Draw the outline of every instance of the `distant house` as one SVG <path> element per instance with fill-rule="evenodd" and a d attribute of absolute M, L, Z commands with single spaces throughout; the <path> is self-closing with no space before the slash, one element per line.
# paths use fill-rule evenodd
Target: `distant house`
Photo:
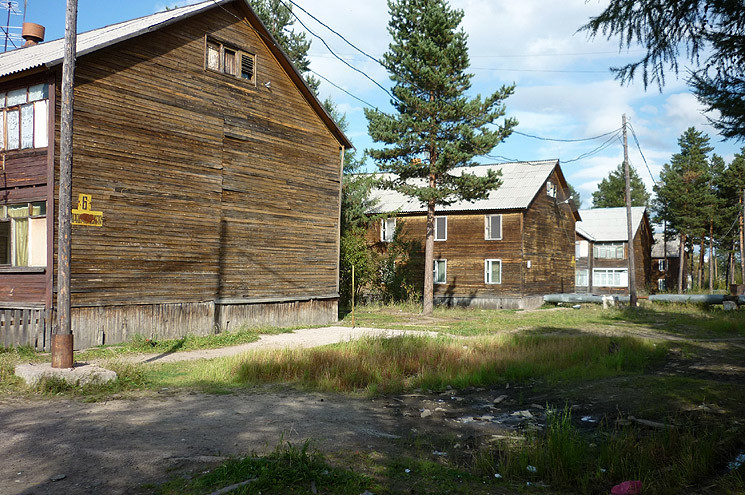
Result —
<path fill-rule="evenodd" d="M 664 241 L 664 237 L 662 233 L 654 233 L 654 243 L 651 253 L 651 275 L 653 283 L 657 285 L 657 291 L 661 292 L 668 291 L 676 291 L 678 282 L 680 263 L 680 241 L 678 236 L 668 237 L 666 244 Z M 687 271 L 684 263 L 684 283 L 683 288 L 686 288 Z"/>
<path fill-rule="evenodd" d="M 575 267 L 577 292 L 597 294 L 628 294 L 629 277 L 628 272 L 628 236 L 626 208 L 598 208 L 578 211 L 582 220 L 576 224 L 576 249 L 575 253 L 576 263 Z M 634 235 L 636 289 L 640 292 L 649 290 L 651 281 L 651 257 L 652 233 L 646 207 L 632 207 L 632 228 Z"/>
<path fill-rule="evenodd" d="M 572 263 L 575 223 L 579 218 L 557 159 L 470 167 L 463 171 L 484 176 L 489 169 L 501 171 L 502 185 L 485 199 L 473 202 L 460 201 L 437 209 L 434 254 L 434 299 L 437 304 L 473 306 L 495 308 L 527 308 L 540 306 L 546 293 L 574 292 L 574 273 Z M 424 242 L 426 222 L 425 208 L 418 202 L 391 190 L 376 190 L 372 195 L 378 202 L 378 212 L 390 215 L 368 230 L 368 242 L 384 252 L 396 233 L 404 239 Z M 421 289 L 423 281 L 423 253 L 420 246 L 413 256 L 417 287 Z"/>
<path fill-rule="evenodd" d="M 74 109 L 73 213 L 71 270 L 72 324 L 76 347 L 118 342 L 137 334 L 173 337 L 232 329 L 244 324 L 278 325 L 323 324 L 337 320 L 340 186 L 343 149 L 352 146 L 244 0 L 214 0 L 155 14 L 78 35 Z M 0 344 L 47 345 L 56 298 L 60 91 L 63 39 L 0 54 L 0 148 L 3 166 L 0 191 Z"/>

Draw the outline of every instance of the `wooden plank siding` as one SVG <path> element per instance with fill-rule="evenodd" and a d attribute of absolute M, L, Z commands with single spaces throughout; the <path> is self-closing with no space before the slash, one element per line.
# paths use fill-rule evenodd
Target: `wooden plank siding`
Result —
<path fill-rule="evenodd" d="M 91 194 L 93 210 L 104 212 L 102 227 L 76 226 L 72 228 L 71 284 L 73 329 L 76 347 L 123 341 L 135 334 L 175 337 L 190 333 L 207 333 L 245 323 L 287 325 L 328 323 L 337 319 L 338 291 L 338 235 L 341 179 L 340 140 L 311 101 L 257 31 L 263 29 L 256 19 L 243 20 L 246 11 L 235 3 L 217 7 L 156 30 L 78 57 L 75 80 L 73 159 L 73 205 L 80 194 Z M 57 198 L 59 193 L 60 68 L 33 76 L 35 80 L 50 81 L 50 149 L 20 153 L 1 183 L 0 198 L 6 201 Z M 51 274 L 57 270 L 57 230 L 54 204 L 48 204 L 50 224 L 50 271 L 18 274 L 0 284 L 0 303 L 50 303 L 57 298 Z M 256 56 L 254 82 L 204 68 L 207 35 Z"/>

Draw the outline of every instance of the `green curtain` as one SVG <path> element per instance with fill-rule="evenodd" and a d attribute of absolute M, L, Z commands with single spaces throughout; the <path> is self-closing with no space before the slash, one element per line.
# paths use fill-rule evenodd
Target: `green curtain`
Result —
<path fill-rule="evenodd" d="M 28 266 L 28 243 L 29 223 L 28 219 L 29 211 L 28 204 L 21 206 L 8 206 L 8 217 L 12 219 L 14 236 L 14 259 L 11 264 L 14 266 Z"/>

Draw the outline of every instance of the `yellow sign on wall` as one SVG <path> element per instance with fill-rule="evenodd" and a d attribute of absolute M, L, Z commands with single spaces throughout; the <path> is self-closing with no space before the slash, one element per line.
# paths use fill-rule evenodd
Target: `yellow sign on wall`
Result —
<path fill-rule="evenodd" d="M 99 211 L 92 211 L 92 206 L 91 195 L 85 194 L 79 194 L 77 208 L 72 209 L 72 225 L 80 225 L 101 227 L 103 223 L 103 212 Z"/>

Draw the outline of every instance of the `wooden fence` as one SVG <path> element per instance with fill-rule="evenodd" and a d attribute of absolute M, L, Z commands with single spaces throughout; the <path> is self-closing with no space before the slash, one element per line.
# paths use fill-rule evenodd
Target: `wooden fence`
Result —
<path fill-rule="evenodd" d="M 38 350 L 50 351 L 52 325 L 53 319 L 49 310 L 30 307 L 26 308 L 0 309 L 0 346 L 8 347 L 28 345 Z"/>

